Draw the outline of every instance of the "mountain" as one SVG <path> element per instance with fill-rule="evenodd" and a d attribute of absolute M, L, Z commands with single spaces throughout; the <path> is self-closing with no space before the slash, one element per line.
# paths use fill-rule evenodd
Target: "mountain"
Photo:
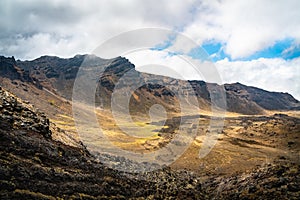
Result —
<path fill-rule="evenodd" d="M 297 100 L 291 95 L 287 93 L 277 92 L 270 92 L 259 88 L 246 86 L 240 83 L 236 83 L 234 84 L 225 84 L 224 86 L 227 92 L 226 95 L 228 99 L 232 99 L 239 98 L 240 101 L 245 100 L 254 103 L 260 107 L 267 110 L 299 110 L 299 101 Z M 227 104 L 232 107 L 235 104 Z M 226 101 L 229 102 L 230 100 Z"/>
<path fill-rule="evenodd" d="M 107 60 L 91 55 L 79 55 L 68 59 L 51 56 L 44 56 L 31 61 L 22 61 L 0 56 L 0 199 L 271 199 L 299 199 L 300 171 L 299 156 L 300 148 L 299 133 L 300 127 L 299 102 L 287 93 L 269 92 L 258 88 L 246 86 L 239 83 L 220 85 L 197 80 L 186 81 L 137 71 L 132 63 L 122 57 Z M 172 139 L 180 134 L 179 129 L 188 132 L 196 132 L 194 139 L 184 152 L 171 164 L 150 172 L 120 171 L 116 169 L 131 169 L 152 167 L 153 163 L 130 159 L 123 155 L 102 151 L 94 153 L 91 145 L 106 150 L 106 141 L 98 137 L 99 127 L 90 121 L 90 116 L 86 114 L 94 97 L 96 104 L 96 116 L 103 132 L 113 145 L 113 150 L 117 147 L 124 150 L 144 154 L 151 153 L 171 143 L 179 147 L 184 143 L 184 136 L 177 140 Z M 122 95 L 131 90 L 129 102 L 130 114 L 134 122 L 138 127 L 138 132 L 151 132 L 150 137 L 132 137 L 120 129 L 112 113 L 112 96 L 116 90 Z M 205 137 L 214 131 L 210 128 L 213 117 L 210 112 L 211 98 L 218 98 L 219 92 L 224 92 L 226 96 L 227 110 L 233 112 L 224 118 L 224 126 L 217 134 L 216 143 L 207 156 L 199 159 L 199 152 L 205 143 Z M 72 92 L 78 79 L 85 90 L 80 90 L 79 96 L 83 99 L 81 103 L 84 119 L 88 123 L 83 128 L 89 131 L 86 135 L 80 135 L 74 120 L 76 115 L 72 111 Z M 153 104 L 160 104 L 166 109 L 168 116 L 162 128 L 160 120 L 151 121 L 146 118 Z M 182 114 L 180 102 L 192 109 Z M 178 89 L 182 89 L 182 100 L 178 98 Z M 192 123 L 187 123 L 189 119 L 197 119 Z M 176 148 L 170 152 L 177 155 Z M 162 113 L 159 106 L 156 114 Z M 130 129 L 132 124 L 124 124 Z M 96 86 L 93 92 L 91 83 Z M 136 84 L 140 85 L 136 88 L 131 87 Z M 161 160 L 169 156 L 162 155 Z M 91 91 L 93 95 L 86 98 Z M 225 106 L 221 104 L 212 106 Z M 91 143 L 86 142 L 86 137 Z"/>
<path fill-rule="evenodd" d="M 146 110 L 155 102 L 161 103 L 172 112 L 179 112 L 179 101 L 174 93 L 178 88 L 186 90 L 184 94 L 186 99 L 194 95 L 198 100 L 200 109 L 205 110 L 210 110 L 211 102 L 211 92 L 225 89 L 227 109 L 227 111 L 245 114 L 262 114 L 267 110 L 300 110 L 300 102 L 287 93 L 270 92 L 257 88 L 244 85 L 239 83 L 219 85 L 202 81 L 186 81 L 139 72 L 135 70 L 135 66 L 125 58 L 119 57 L 108 60 L 102 59 L 93 55 L 76 55 L 75 57 L 66 59 L 52 56 L 43 56 L 37 59 L 30 61 L 16 61 L 12 58 L 1 57 L 0 68 L 2 77 L 8 77 L 11 79 L 21 79 L 25 82 L 30 82 L 38 87 L 42 87 L 71 101 L 74 81 L 80 66 L 84 66 L 88 70 L 94 70 L 96 66 L 106 70 L 98 77 L 99 81 L 96 94 L 96 104 L 100 106 L 110 107 L 111 103 L 110 99 L 114 89 L 120 78 L 128 72 L 133 73 L 136 78 L 134 81 L 144 83 L 148 80 L 160 80 L 155 83 L 145 84 L 134 92 L 133 98 L 130 100 L 132 105 L 138 110 Z M 129 79 L 127 83 L 122 85 L 124 89 L 130 87 Z"/>
<path fill-rule="evenodd" d="M 206 178 L 184 170 L 177 171 L 167 167 L 151 172 L 135 174 L 128 174 L 108 168 L 100 162 L 81 145 L 76 147 L 65 144 L 53 138 L 57 129 L 51 129 L 49 120 L 44 113 L 40 111 L 27 101 L 23 101 L 0 86 L 0 195 L 0 199 L 114 199 L 164 199 L 168 198 L 175 199 L 245 199 L 258 198 L 265 199 L 269 198 L 298 199 L 300 195 L 298 188 L 300 182 L 299 177 L 300 165 L 289 161 L 284 157 L 272 164 L 265 164 L 243 173 L 235 173 L 224 177 L 221 173 L 217 176 L 206 172 Z M 276 121 L 277 126 L 284 120 L 295 125 L 299 124 L 299 119 L 290 119 L 284 115 L 271 116 L 271 121 Z M 141 165 L 120 157 L 108 157 L 114 163 L 126 162 L 126 165 Z M 234 141 L 240 145 L 247 140 Z M 251 143 L 255 144 L 252 137 Z M 294 127 L 288 124 L 288 128 Z M 278 141 L 282 142 L 284 138 Z M 270 140 L 269 136 L 266 141 Z M 265 120 L 269 118 L 261 118 Z"/>

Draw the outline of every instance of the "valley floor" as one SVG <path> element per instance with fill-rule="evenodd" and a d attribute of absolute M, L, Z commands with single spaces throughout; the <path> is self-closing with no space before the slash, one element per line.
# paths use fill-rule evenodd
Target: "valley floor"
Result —
<path fill-rule="evenodd" d="M 155 171 L 136 174 L 122 172 L 109 168 L 88 151 L 81 142 L 83 135 L 78 135 L 71 112 L 71 105 L 63 99 L 57 99 L 46 92 L 38 95 L 50 95 L 46 99 L 50 102 L 37 104 L 37 109 L 1 88 L 0 129 L 0 199 L 7 199 L 146 199 L 283 199 L 300 199 L 300 142 L 299 138 L 300 130 L 300 123 L 299 113 L 295 112 L 283 113 L 271 113 L 265 116 L 247 116 L 233 115 L 225 117 L 223 130 L 218 134 L 217 143 L 209 154 L 203 158 L 199 158 L 199 151 L 203 145 L 203 140 L 208 131 L 210 115 L 200 115 L 198 131 L 191 145 L 172 165 Z M 164 127 L 159 127 L 156 122 L 136 121 L 136 126 L 145 127 L 154 135 L 146 139 L 141 138 L 136 139 L 123 134 L 117 127 L 107 110 L 97 110 L 97 117 L 104 132 L 114 144 L 125 150 L 143 153 L 152 152 L 163 147 L 172 140 L 176 133 L 179 117 L 175 116 L 168 119 Z M 134 166 L 139 164 L 113 155 L 103 155 L 102 159 L 108 159 L 115 165 L 120 165 L 124 162 L 129 166 Z M 100 141 L 94 140 L 93 130 L 95 127 L 87 125 L 91 143 Z M 50 123 L 38 110 L 49 109 Z M 193 129 L 193 124 L 182 125 Z M 191 118 L 199 115 L 185 116 Z M 31 102 L 37 101 L 32 97 Z"/>

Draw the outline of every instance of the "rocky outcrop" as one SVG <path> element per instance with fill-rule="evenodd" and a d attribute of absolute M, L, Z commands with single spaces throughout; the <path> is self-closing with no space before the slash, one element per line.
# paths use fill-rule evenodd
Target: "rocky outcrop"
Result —
<path fill-rule="evenodd" d="M 226 90 L 227 96 L 232 97 L 237 99 L 237 97 L 239 101 L 246 101 L 244 105 L 247 105 L 247 102 L 251 103 L 253 109 L 248 108 L 253 111 L 257 110 L 257 111 L 262 108 L 262 109 L 271 110 L 299 110 L 300 102 L 291 95 L 287 93 L 277 92 L 271 92 L 258 88 L 244 85 L 240 83 L 235 83 L 233 84 L 225 84 L 224 86 Z M 230 106 L 230 100 L 228 103 Z"/>
<path fill-rule="evenodd" d="M 300 195 L 299 187 L 300 183 L 300 165 L 295 163 L 291 163 L 282 161 L 277 161 L 276 163 L 272 163 L 266 164 L 251 171 L 246 173 L 240 174 L 235 174 L 229 177 L 225 178 L 220 178 L 211 179 L 204 184 L 204 186 L 208 192 L 209 198 L 214 199 L 295 199 L 299 199 Z"/>
<path fill-rule="evenodd" d="M 3 76 L 13 79 L 20 79 L 20 75 L 15 67 L 16 66 L 16 62 L 14 58 L 15 57 L 9 58 L 7 58 L 3 56 L 0 56 L 0 75 Z"/>
<path fill-rule="evenodd" d="M 21 129 L 25 130 L 32 131 L 39 133 L 47 138 L 51 138 L 51 132 L 49 126 L 49 120 L 44 113 L 39 112 L 30 105 L 23 102 L 19 99 L 5 90 L 0 87 L 0 125 L 2 129 L 7 130 Z"/>
<path fill-rule="evenodd" d="M 30 76 L 28 72 L 21 68 L 17 66 L 17 62 L 16 62 L 14 57 L 9 58 L 2 56 L 0 56 L 0 76 L 8 78 L 12 80 L 19 80 L 29 82 L 33 82 L 33 80 Z"/>

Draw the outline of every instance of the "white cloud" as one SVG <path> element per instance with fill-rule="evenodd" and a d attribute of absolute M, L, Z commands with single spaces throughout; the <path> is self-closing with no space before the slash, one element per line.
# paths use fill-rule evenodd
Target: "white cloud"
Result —
<path fill-rule="evenodd" d="M 188 23 L 192 17 L 190 10 L 194 5 L 196 1 L 193 0 L 185 1 L 176 0 L 171 3 L 167 0 L 155 1 L 148 1 L 132 0 L 128 1 L 118 0 L 113 1 L 107 0 L 92 0 L 84 2 L 77 0 L 67 1 L 53 0 L 44 1 L 32 0 L 27 2 L 15 0 L 5 0 L 0 2 L 0 44 L 2 53 L 9 56 L 13 55 L 18 58 L 25 59 L 32 59 L 45 54 L 53 54 L 63 56 L 72 56 L 79 53 L 86 53 L 91 52 L 99 45 L 106 40 L 120 33 L 140 28 L 156 27 L 169 28 L 181 27 Z M 44 42 L 48 41 L 48 43 L 42 43 L 38 40 L 34 43 L 35 39 L 42 36 L 48 37 L 43 39 Z M 36 46 L 33 48 L 26 47 L 27 43 L 31 47 Z"/>
<path fill-rule="evenodd" d="M 140 28 L 155 27 L 168 28 L 183 32 L 200 44 L 204 41 L 211 40 L 219 41 L 226 44 L 225 51 L 233 58 L 238 58 L 248 56 L 257 51 L 273 45 L 275 41 L 290 37 L 300 43 L 300 0 L 282 0 L 274 1 L 268 0 L 264 1 L 256 0 L 250 1 L 218 0 L 206 1 L 190 0 L 186 1 L 174 0 L 171 4 L 168 0 L 150 1 L 130 0 L 126 1 L 118 0 L 113 1 L 107 0 L 98 1 L 92 0 L 84 2 L 77 0 L 68 1 L 56 0 L 47 0 L 43 1 L 33 0 L 28 1 L 12 0 L 3 0 L 0 4 L 0 40 L 1 50 L 4 54 L 11 55 L 21 58 L 33 58 L 42 55 L 44 47 L 37 43 L 35 49 L 40 49 L 41 53 L 35 50 L 31 54 L 26 47 L 19 46 L 18 50 L 9 47 L 16 45 L 22 40 L 31 42 L 35 35 L 46 34 L 50 36 L 49 42 L 57 42 L 58 47 L 50 43 L 47 48 L 51 52 L 65 56 L 69 56 L 79 53 L 85 53 L 90 52 L 102 42 L 122 32 Z M 68 38 L 66 42 L 74 44 L 66 46 L 74 48 L 63 52 L 59 51 L 60 38 Z"/>
<path fill-rule="evenodd" d="M 131 62 L 135 64 L 137 70 L 154 74 L 162 75 L 185 80 L 189 80 L 196 79 L 203 80 L 206 78 L 202 74 L 197 71 L 191 64 L 186 61 L 183 57 L 174 55 L 169 55 L 168 52 L 164 51 L 146 50 L 141 51 L 136 51 L 129 54 L 125 55 Z"/>
<path fill-rule="evenodd" d="M 295 59 L 287 61 L 279 58 L 269 59 L 260 58 L 260 59 L 249 61 L 235 61 L 231 62 L 226 59 L 219 61 L 215 64 L 222 78 L 224 83 L 228 83 L 239 82 L 251 86 L 262 88 L 269 91 L 286 92 L 292 94 L 295 98 L 300 99 L 300 86 L 299 82 L 300 78 L 300 58 Z"/>
<path fill-rule="evenodd" d="M 275 1 L 268 0 L 264 1 L 257 0 L 249 1 L 243 1 L 226 0 L 222 1 L 204 1 L 206 2 L 202 7 L 206 7 L 206 9 L 199 10 L 193 22 L 186 27 L 184 32 L 200 43 L 209 40 L 215 40 L 226 43 L 225 52 L 233 58 L 239 58 L 249 56 L 255 52 L 271 46 L 277 41 L 288 37 L 293 38 L 299 42 L 300 40 L 300 1 L 296 0 L 291 0 L 285 1 L 281 0 Z"/>
<path fill-rule="evenodd" d="M 30 37 L 26 38 L 22 37 L 16 38 L 13 45 L 8 46 L 5 50 L 9 52 L 13 52 L 19 56 L 21 53 L 23 59 L 29 59 L 36 58 L 37 55 L 47 55 L 66 56 L 74 54 L 74 49 L 82 48 L 86 44 L 84 41 L 84 36 L 81 36 L 81 41 L 78 37 L 77 40 L 79 42 L 70 42 L 76 38 L 69 38 L 57 37 L 47 33 L 37 33 Z M 2 47 L 0 47 L 1 50 L 5 49 Z"/>

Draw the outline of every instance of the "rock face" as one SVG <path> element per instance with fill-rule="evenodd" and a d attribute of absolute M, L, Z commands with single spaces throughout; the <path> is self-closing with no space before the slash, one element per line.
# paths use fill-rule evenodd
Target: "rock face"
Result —
<path fill-rule="evenodd" d="M 28 104 L 23 103 L 21 100 L 11 94 L 0 87 L 0 125 L 3 129 L 7 131 L 17 129 L 22 129 L 39 133 L 47 138 L 51 138 L 51 132 L 49 128 L 49 119 L 46 118 L 45 114 L 35 111 L 33 107 Z"/>
<path fill-rule="evenodd" d="M 10 78 L 13 79 L 19 79 L 20 77 L 20 75 L 15 67 L 16 66 L 16 62 L 14 58 L 7 58 L 3 56 L 0 56 L 0 60 L 1 66 L 0 70 L 1 76 L 5 76 Z"/>
<path fill-rule="evenodd" d="M 80 66 L 85 66 L 87 70 L 92 70 L 96 66 L 102 68 L 106 67 L 106 71 L 98 79 L 98 87 L 96 95 L 96 102 L 101 106 L 108 107 L 111 105 L 110 98 L 115 86 L 120 78 L 130 70 L 138 76 L 140 81 L 145 81 L 155 77 L 161 80 L 155 84 L 148 84 L 143 87 L 137 89 L 136 94 L 141 100 L 139 103 L 136 99 L 132 98 L 132 102 L 139 110 L 151 106 L 153 102 L 166 102 L 166 108 L 175 112 L 179 110 L 174 96 L 171 91 L 178 90 L 178 86 L 186 92 L 186 98 L 194 94 L 198 100 L 201 109 L 210 110 L 211 102 L 211 96 L 210 92 L 225 89 L 227 107 L 227 111 L 235 112 L 245 114 L 263 114 L 265 110 L 300 110 L 300 102 L 294 98 L 288 93 L 269 92 L 258 88 L 246 86 L 239 83 L 220 85 L 209 83 L 202 81 L 188 81 L 188 82 L 167 77 L 158 76 L 139 72 L 135 70 L 135 66 L 125 58 L 119 57 L 108 60 L 102 59 L 93 55 L 78 55 L 74 57 L 66 59 L 50 56 L 43 56 L 37 59 L 30 61 L 16 61 L 12 58 L 6 58 L 2 56 L 0 62 L 0 76 L 8 76 L 13 79 L 18 78 L 32 80 L 38 87 L 43 87 L 68 99 L 72 99 L 72 92 L 74 81 Z M 191 85 L 192 90 L 188 89 L 187 84 Z M 140 102 L 144 102 L 143 105 L 138 106 Z M 164 88 L 160 87 L 164 84 Z"/>
<path fill-rule="evenodd" d="M 300 168 L 299 164 L 283 162 L 285 161 L 281 161 L 280 163 L 272 164 L 266 164 L 263 166 L 255 169 L 248 173 L 238 174 L 225 178 L 221 178 L 208 181 L 204 184 L 206 188 L 209 193 L 210 198 L 221 199 L 289 199 L 299 199 L 300 195 L 299 187 L 300 183 L 299 173 Z"/>
<path fill-rule="evenodd" d="M 9 58 L 2 56 L 0 56 L 0 76 L 10 78 L 8 79 L 16 80 L 16 79 L 18 80 L 30 82 L 33 82 L 32 78 L 30 77 L 29 72 L 17 66 L 17 62 L 15 61 L 14 57 Z"/>
<path fill-rule="evenodd" d="M 239 83 L 234 83 L 236 84 L 226 84 L 224 85 L 227 92 L 227 96 L 233 97 L 234 96 L 254 103 L 253 104 L 267 110 L 288 110 L 299 109 L 299 101 L 294 98 L 293 97 L 293 96 L 287 93 L 273 92 L 266 91 L 262 89 L 257 88 L 244 85 Z"/>
<path fill-rule="evenodd" d="M 65 59 L 53 56 L 43 56 L 34 60 L 30 61 L 20 61 L 18 60 L 16 64 L 21 68 L 30 74 L 31 77 L 36 80 L 39 80 L 40 85 L 45 88 L 52 92 L 57 93 L 61 96 L 70 99 L 72 98 L 72 92 L 73 84 L 77 74 L 78 70 L 81 65 L 88 65 L 91 67 L 98 65 L 102 65 L 104 61 L 103 59 L 96 57 L 92 55 L 76 55 L 74 58 Z"/>

